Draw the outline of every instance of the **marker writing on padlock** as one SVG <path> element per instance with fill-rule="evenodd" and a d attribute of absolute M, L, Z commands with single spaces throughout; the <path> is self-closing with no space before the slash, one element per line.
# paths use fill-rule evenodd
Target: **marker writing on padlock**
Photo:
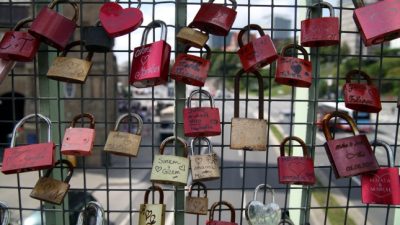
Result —
<path fill-rule="evenodd" d="M 8 49 L 12 47 L 15 49 L 19 49 L 19 52 L 23 52 L 23 50 L 29 52 L 27 51 L 31 51 L 33 45 L 31 44 L 26 47 L 30 47 L 29 48 L 25 48 L 26 43 L 28 42 L 32 42 L 36 39 L 30 38 L 20 38 L 16 41 L 3 41 L 3 43 L 9 43 L 9 45 L 7 46 L 3 46 L 5 45 L 0 46 L 0 49 Z M 10 39 L 14 39 L 15 37 L 16 36 L 12 35 L 8 37 L 13 37 Z M 22 44 L 20 43 L 22 39 Z M 13 43 L 14 45 L 10 44 Z"/>
<path fill-rule="evenodd" d="M 374 163 L 370 162 L 363 162 L 365 163 L 360 163 L 354 164 L 350 166 L 346 167 L 346 171 L 350 171 L 359 169 L 366 168 L 370 167 L 374 165 Z"/>
<path fill-rule="evenodd" d="M 140 78 L 143 76 L 147 75 L 148 74 L 156 73 L 160 72 L 160 66 L 152 65 L 151 65 L 146 68 L 141 68 L 141 70 L 137 71 L 135 74 L 135 78 L 139 79 Z"/>

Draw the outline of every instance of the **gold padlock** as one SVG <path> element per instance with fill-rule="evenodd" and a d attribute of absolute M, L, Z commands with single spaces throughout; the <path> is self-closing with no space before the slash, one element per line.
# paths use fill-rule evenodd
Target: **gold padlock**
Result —
<path fill-rule="evenodd" d="M 166 206 L 164 203 L 164 196 L 162 188 L 158 186 L 152 186 L 147 189 L 145 193 L 144 200 L 144 204 L 140 204 L 139 217 L 139 221 L 138 225 L 164 225 L 165 223 L 165 212 Z M 150 191 L 158 191 L 160 195 L 159 200 L 159 204 L 149 204 L 148 202 Z"/>
<path fill-rule="evenodd" d="M 115 126 L 114 131 L 110 131 L 106 143 L 104 147 L 104 151 L 112 153 L 117 155 L 130 156 L 137 156 L 141 141 L 141 133 L 143 125 L 143 121 L 140 115 L 133 113 L 120 115 L 117 121 Z M 128 132 L 122 132 L 118 131 L 121 121 L 129 117 L 134 117 L 137 121 L 138 125 L 137 126 L 136 135 Z"/>
<path fill-rule="evenodd" d="M 186 45 L 194 46 L 195 47 L 199 48 L 203 48 L 207 41 L 208 41 L 209 37 L 207 33 L 204 33 L 199 30 L 189 27 L 183 27 L 178 33 L 176 38 L 177 38 L 178 41 Z"/>
<path fill-rule="evenodd" d="M 197 137 L 193 139 L 192 138 L 191 145 L 192 154 L 190 157 L 190 163 L 193 181 L 204 181 L 216 179 L 219 179 L 220 175 L 218 160 L 217 155 L 213 152 L 212 151 L 212 145 L 209 139 L 205 137 Z M 199 140 L 200 143 L 203 139 L 207 144 L 208 148 L 208 154 L 199 155 L 195 155 L 194 152 L 194 144 L 195 140 Z"/>
<path fill-rule="evenodd" d="M 67 45 L 63 52 L 62 52 L 61 56 L 57 57 L 52 64 L 47 73 L 47 77 L 51 79 L 72 83 L 85 83 L 87 77 L 92 65 L 91 61 L 93 56 L 93 52 L 89 52 L 85 60 L 70 57 L 66 57 L 67 53 L 71 48 L 76 46 L 80 46 L 83 42 L 79 41 L 74 41 Z"/>
<path fill-rule="evenodd" d="M 53 169 L 49 169 L 46 173 L 45 176 L 40 178 L 35 185 L 30 195 L 30 197 L 47 202 L 60 205 L 64 198 L 70 187 L 69 182 L 73 174 L 73 165 L 67 160 L 58 160 L 54 165 L 63 164 L 67 165 L 68 173 L 64 181 L 56 180 L 50 177 L 50 175 Z"/>
<path fill-rule="evenodd" d="M 207 215 L 208 211 L 208 206 L 207 189 L 205 185 L 203 183 L 199 182 L 195 182 L 190 186 L 189 190 L 188 195 L 186 198 L 186 203 L 185 212 L 191 214 Z M 197 186 L 199 187 L 198 191 L 198 195 L 200 195 L 200 189 L 204 189 L 204 197 L 192 197 L 192 193 L 193 189 L 196 185 Z"/>

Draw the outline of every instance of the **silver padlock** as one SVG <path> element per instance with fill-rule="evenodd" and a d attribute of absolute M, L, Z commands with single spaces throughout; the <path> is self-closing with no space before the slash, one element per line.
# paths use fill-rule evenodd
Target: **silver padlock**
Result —
<path fill-rule="evenodd" d="M 274 190 L 269 185 L 265 184 L 261 184 L 256 187 L 254 194 L 254 200 L 252 201 L 247 205 L 245 213 L 246 213 L 246 217 L 250 225 L 266 225 L 264 224 L 276 225 L 279 223 L 281 216 L 281 210 L 278 204 L 275 203 L 274 196 Z M 265 188 L 266 190 L 270 190 L 272 195 L 272 202 L 265 205 L 263 202 L 257 201 L 257 194 L 260 188 Z"/>
<path fill-rule="evenodd" d="M 80 213 L 77 221 L 77 225 L 104 225 L 105 223 L 104 217 L 105 218 L 104 210 L 101 204 L 95 201 L 92 201 L 88 202 L 85 208 Z"/>
<path fill-rule="evenodd" d="M 0 57 L 0 84 L 2 83 L 9 73 L 15 66 L 16 65 L 16 61 L 1 59 Z"/>
<path fill-rule="evenodd" d="M 3 225 L 8 225 L 10 221 L 10 212 L 8 208 L 8 205 L 5 203 L 0 201 L 0 224 Z"/>

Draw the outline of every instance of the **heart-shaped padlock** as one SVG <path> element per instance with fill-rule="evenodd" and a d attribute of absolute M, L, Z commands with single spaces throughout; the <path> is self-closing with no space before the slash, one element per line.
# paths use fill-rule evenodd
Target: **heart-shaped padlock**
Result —
<path fill-rule="evenodd" d="M 278 204 L 275 203 L 274 198 L 274 190 L 269 185 L 265 184 L 261 184 L 256 187 L 254 194 L 254 200 L 249 203 L 246 208 L 246 217 L 250 225 L 264 225 L 266 224 L 271 225 L 278 225 L 281 217 L 281 210 Z M 258 191 L 260 188 L 264 188 L 267 190 L 271 190 L 272 198 L 272 202 L 268 204 L 265 205 L 263 202 L 257 201 L 257 195 Z"/>

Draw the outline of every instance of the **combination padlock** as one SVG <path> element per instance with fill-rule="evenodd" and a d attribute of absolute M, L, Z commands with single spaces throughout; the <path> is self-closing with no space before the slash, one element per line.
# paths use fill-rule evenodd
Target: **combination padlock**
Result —
<path fill-rule="evenodd" d="M 213 147 L 210 140 L 206 137 L 197 137 L 191 140 L 191 148 L 192 154 L 190 157 L 190 163 L 192 178 L 193 182 L 201 181 L 205 181 L 219 179 L 220 173 L 217 155 L 213 151 Z M 199 140 L 200 144 L 203 139 L 206 142 L 208 147 L 208 154 L 204 154 L 194 155 L 194 144 L 196 140 Z"/>
<path fill-rule="evenodd" d="M 83 27 L 82 34 L 83 32 L 83 39 L 85 43 L 85 49 L 90 52 L 108 52 L 113 48 L 114 44 L 114 39 L 108 36 L 108 35 L 103 26 L 102 26 L 100 21 L 98 21 L 95 26 L 93 26 Z"/>

